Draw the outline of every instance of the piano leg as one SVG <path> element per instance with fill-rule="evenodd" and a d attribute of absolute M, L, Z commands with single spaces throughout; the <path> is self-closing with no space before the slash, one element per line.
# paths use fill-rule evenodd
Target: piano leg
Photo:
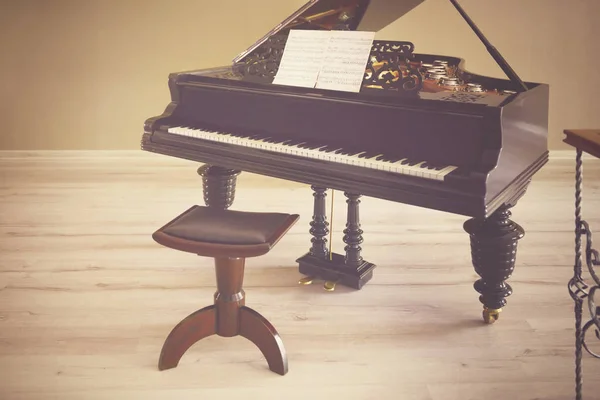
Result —
<path fill-rule="evenodd" d="M 300 273 L 308 276 L 300 280 L 300 284 L 311 284 L 317 277 L 325 280 L 325 289 L 329 291 L 334 290 L 337 283 L 356 289 L 360 289 L 372 278 L 375 265 L 364 260 L 360 253 L 361 249 L 360 245 L 363 241 L 359 218 L 359 211 L 360 195 L 346 193 L 348 208 L 346 229 L 344 230 L 345 256 L 335 253 L 328 253 L 326 246 L 327 241 L 325 237 L 329 231 L 325 211 L 326 188 L 313 186 L 314 206 L 313 220 L 311 222 L 312 247 L 308 253 L 298 259 Z"/>
<path fill-rule="evenodd" d="M 197 173 L 202 177 L 203 183 L 203 189 L 204 201 L 207 206 L 224 209 L 228 209 L 234 202 L 237 177 L 242 171 L 229 169 L 217 166 L 204 165 L 198 168 Z"/>
<path fill-rule="evenodd" d="M 311 254 L 318 258 L 325 259 L 328 255 L 326 236 L 329 232 L 326 214 L 326 188 L 312 186 L 314 201 L 314 209 L 313 218 L 310 224 L 311 228 L 309 232 L 313 236 L 311 240 L 312 244 L 310 251 Z"/>
<path fill-rule="evenodd" d="M 491 324 L 497 320 L 502 309 L 506 304 L 506 298 L 512 294 L 512 287 L 506 282 L 514 272 L 518 241 L 524 236 L 523 228 L 509 219 L 511 215 L 510 209 L 513 205 L 504 205 L 487 219 L 471 219 L 465 222 L 464 229 L 470 236 L 472 260 L 475 271 L 482 278 L 475 282 L 474 289 L 482 295 L 478 298 L 484 307 L 483 318 L 486 323 Z"/>
<path fill-rule="evenodd" d="M 316 277 L 312 273 L 318 276 L 318 270 L 314 270 L 312 265 L 319 260 L 319 264 L 327 262 L 328 252 L 326 245 L 327 241 L 326 237 L 329 232 L 326 214 L 326 204 L 327 188 L 312 186 L 314 200 L 312 221 L 310 223 L 310 227 L 311 241 L 312 245 L 308 253 L 296 261 L 300 263 L 300 272 L 309 276 L 299 280 L 299 284 L 310 285 Z"/>

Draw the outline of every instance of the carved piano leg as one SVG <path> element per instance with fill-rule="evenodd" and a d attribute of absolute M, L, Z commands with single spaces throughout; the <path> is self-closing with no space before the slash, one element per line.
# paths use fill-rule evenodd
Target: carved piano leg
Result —
<path fill-rule="evenodd" d="M 314 201 L 314 210 L 312 220 L 310 223 L 311 229 L 309 231 L 312 237 L 311 241 L 312 245 L 307 256 L 308 256 L 325 261 L 328 256 L 327 243 L 326 236 L 329 232 L 326 214 L 326 195 L 327 188 L 312 186 Z M 309 276 L 303 278 L 298 282 L 301 284 L 307 285 L 312 283 L 316 276 L 310 275 L 310 271 L 305 271 Z M 300 267 L 300 272 L 304 273 L 303 263 Z"/>
<path fill-rule="evenodd" d="M 325 237 L 328 232 L 325 211 L 325 188 L 313 187 L 315 200 L 313 220 L 311 224 L 312 246 L 309 252 L 297 260 L 300 272 L 308 276 L 299 282 L 304 283 L 310 283 L 317 277 L 325 280 L 325 290 L 332 291 L 337 283 L 356 289 L 360 289 L 372 278 L 375 265 L 364 260 L 360 254 L 362 240 L 362 233 L 359 220 L 359 195 L 346 193 L 348 207 L 346 228 L 344 232 L 344 237 L 346 256 L 335 253 L 330 254 L 327 250 Z"/>
<path fill-rule="evenodd" d="M 313 236 L 311 240 L 312 244 L 310 251 L 311 254 L 317 257 L 325 259 L 328 255 L 327 242 L 326 236 L 329 232 L 326 214 L 326 188 L 317 187 L 313 186 L 312 188 L 314 192 L 314 213 L 312 221 L 310 223 L 311 228 L 309 232 Z"/>
<path fill-rule="evenodd" d="M 512 287 L 506 282 L 511 276 L 515 267 L 518 240 L 524 236 L 523 228 L 509 219 L 511 215 L 510 209 L 513 205 L 505 205 L 500 208 L 486 220 L 472 219 L 465 222 L 464 227 L 465 231 L 470 234 L 471 250 L 473 265 L 477 274 L 482 277 L 474 284 L 474 289 L 482 295 L 478 298 L 484 306 L 483 318 L 486 323 L 491 324 L 497 320 L 502 309 L 506 304 L 506 298 L 512 294 Z"/>
<path fill-rule="evenodd" d="M 360 218 L 359 213 L 360 195 L 346 193 L 348 208 L 347 213 L 347 220 L 346 229 L 342 232 L 344 232 L 343 242 L 346 243 L 345 249 L 346 253 L 346 265 L 359 266 L 363 260 L 361 253 L 362 248 L 359 246 L 363 241 L 362 233 L 364 232 L 360 228 Z"/>
<path fill-rule="evenodd" d="M 345 267 L 350 275 L 346 279 L 342 279 L 341 283 L 359 289 L 372 278 L 375 265 L 364 260 L 360 253 L 362 249 L 360 245 L 363 241 L 359 210 L 360 200 L 361 195 L 349 193 L 345 192 L 347 206 L 347 219 L 346 228 L 344 231 L 343 242 L 347 245 L 344 247 L 345 253 Z"/>
<path fill-rule="evenodd" d="M 198 168 L 197 173 L 202 177 L 203 183 L 203 187 L 204 201 L 207 206 L 224 209 L 228 209 L 234 202 L 237 177 L 242 171 L 228 169 L 218 166 L 204 165 Z"/>

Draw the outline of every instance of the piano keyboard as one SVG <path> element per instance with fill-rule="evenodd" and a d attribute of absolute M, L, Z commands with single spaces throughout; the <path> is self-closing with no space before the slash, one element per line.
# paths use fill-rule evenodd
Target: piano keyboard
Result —
<path fill-rule="evenodd" d="M 268 137 L 251 136 L 179 126 L 169 128 L 168 132 L 173 134 L 257 149 L 308 158 L 361 167 L 429 179 L 443 181 L 445 176 L 458 167 L 449 165 L 445 166 L 431 165 L 424 160 L 418 161 L 405 158 L 389 158 L 384 155 L 365 152 L 355 152 L 347 151 L 340 147 L 321 145 L 311 143 L 287 140 L 275 139 Z"/>

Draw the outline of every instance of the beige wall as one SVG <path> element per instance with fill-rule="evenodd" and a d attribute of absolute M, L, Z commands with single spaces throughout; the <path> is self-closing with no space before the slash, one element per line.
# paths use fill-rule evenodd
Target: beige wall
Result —
<path fill-rule="evenodd" d="M 168 102 L 167 77 L 170 72 L 229 64 L 232 58 L 302 4 L 303 0 L 12 0 L 0 0 L 0 87 L 2 95 L 0 118 L 0 149 L 138 149 L 144 119 L 161 113 Z M 563 128 L 600 127 L 600 111 L 596 97 L 600 90 L 600 54 L 596 39 L 600 36 L 600 0 L 462 0 L 461 4 L 524 80 L 549 83 L 551 87 L 550 122 L 551 148 L 560 148 Z M 503 77 L 502 73 L 475 36 L 447 0 L 427 0 L 424 4 L 378 34 L 377 39 L 413 40 L 417 51 L 459 56 L 465 59 L 469 70 L 486 75 Z"/>

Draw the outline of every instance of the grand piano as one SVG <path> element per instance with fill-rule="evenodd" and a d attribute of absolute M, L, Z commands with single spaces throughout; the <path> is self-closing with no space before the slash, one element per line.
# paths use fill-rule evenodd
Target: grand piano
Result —
<path fill-rule="evenodd" d="M 460 57 L 418 53 L 410 41 L 374 40 L 359 93 L 273 84 L 290 30 L 343 30 L 376 32 L 421 4 L 424 0 L 311 0 L 234 59 L 231 65 L 169 74 L 168 82 L 171 98 L 163 114 L 146 119 L 141 144 L 142 150 L 203 163 L 198 172 L 202 176 L 205 203 L 212 207 L 229 208 L 234 201 L 236 177 L 244 171 L 311 185 L 315 210 L 310 223 L 311 246 L 297 261 L 305 284 L 323 278 L 329 291 L 339 284 L 360 290 L 372 277 L 375 265 L 362 257 L 362 233 L 358 211 L 361 195 L 465 216 L 464 230 L 469 234 L 473 265 L 480 278 L 474 285 L 483 306 L 483 321 L 495 323 L 513 288 L 506 282 L 514 270 L 517 244 L 524 234 L 523 228 L 511 220 L 511 210 L 525 193 L 534 175 L 548 160 L 547 142 L 549 89 L 547 84 L 522 81 L 494 46 L 487 39 L 456 0 L 449 0 L 505 73 L 507 80 L 469 72 Z M 327 248 L 328 223 L 324 206 L 328 189 L 342 191 L 347 199 L 347 223 L 344 232 L 345 254 L 330 253 Z"/>

